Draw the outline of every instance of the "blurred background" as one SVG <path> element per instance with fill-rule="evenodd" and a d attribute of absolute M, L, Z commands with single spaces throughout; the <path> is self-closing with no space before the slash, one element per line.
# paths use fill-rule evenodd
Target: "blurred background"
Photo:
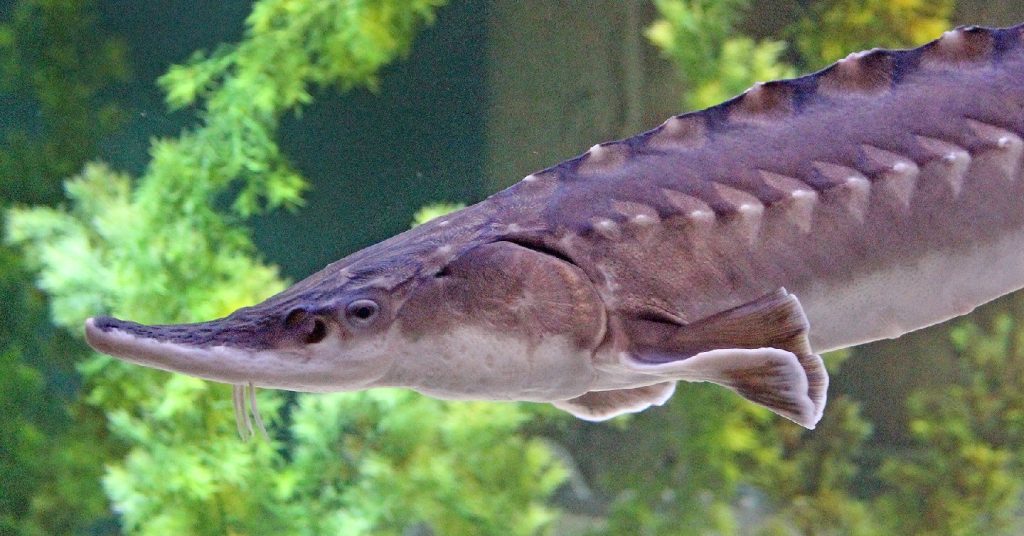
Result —
<path fill-rule="evenodd" d="M 676 113 L 715 104 L 759 81 L 810 73 L 856 50 L 920 45 L 959 23 L 1004 26 L 1024 21 L 1024 4 L 994 0 L 597 0 L 584 2 L 525 0 L 277 0 L 239 1 L 18 0 L 0 2 L 0 440 L 0 534 L 713 534 L 1024 534 L 1024 296 L 1008 296 L 948 324 L 826 357 L 833 378 L 828 409 L 818 429 L 810 433 L 711 385 L 681 385 L 669 405 L 601 424 L 582 422 L 542 405 L 443 403 L 397 389 L 325 396 L 263 391 L 258 395 L 271 440 L 239 441 L 228 387 L 131 366 L 90 352 L 80 338 L 82 319 L 102 312 L 150 323 L 210 319 L 265 298 L 326 264 L 461 204 L 468 204 L 599 142 L 638 133 Z"/>

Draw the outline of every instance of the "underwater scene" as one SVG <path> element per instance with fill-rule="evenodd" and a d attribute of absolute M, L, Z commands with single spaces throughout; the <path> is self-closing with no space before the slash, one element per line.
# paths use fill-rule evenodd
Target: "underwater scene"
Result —
<path fill-rule="evenodd" d="M 987 0 L 224 0 L 220 1 L 4 0 L 0 13 L 0 535 L 41 535 L 974 535 L 1024 535 L 1024 294 L 1024 97 L 1024 3 Z"/>

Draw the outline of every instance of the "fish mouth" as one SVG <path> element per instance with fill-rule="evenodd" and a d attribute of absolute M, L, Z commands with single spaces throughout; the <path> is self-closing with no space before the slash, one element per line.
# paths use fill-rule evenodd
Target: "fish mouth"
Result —
<path fill-rule="evenodd" d="M 182 373 L 205 379 L 234 384 L 247 384 L 258 375 L 256 353 L 250 349 L 225 344 L 214 336 L 217 321 L 209 323 L 160 326 L 150 326 L 108 317 L 96 317 L 86 319 L 84 329 L 86 342 L 96 350 L 128 362 L 166 371 Z"/>

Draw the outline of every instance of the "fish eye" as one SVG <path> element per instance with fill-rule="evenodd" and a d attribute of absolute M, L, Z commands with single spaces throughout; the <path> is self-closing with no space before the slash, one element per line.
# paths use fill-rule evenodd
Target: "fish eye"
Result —
<path fill-rule="evenodd" d="M 376 301 L 368 299 L 358 299 L 348 304 L 346 308 L 346 317 L 354 324 L 360 326 L 366 326 L 372 323 L 378 315 L 380 310 L 380 306 Z"/>

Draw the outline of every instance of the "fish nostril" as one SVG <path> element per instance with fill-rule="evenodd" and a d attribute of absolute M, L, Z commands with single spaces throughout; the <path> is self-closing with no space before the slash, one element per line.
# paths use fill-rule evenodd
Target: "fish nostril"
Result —
<path fill-rule="evenodd" d="M 326 337 L 327 329 L 325 322 L 318 318 L 314 320 L 312 328 L 304 341 L 308 344 L 314 344 L 320 342 Z"/>
<path fill-rule="evenodd" d="M 306 318 L 308 314 L 306 310 L 301 308 L 296 308 L 289 312 L 284 319 L 284 326 L 290 329 L 293 329 L 299 326 Z"/>
<path fill-rule="evenodd" d="M 317 315 L 313 314 L 302 308 L 296 308 L 288 313 L 284 320 L 284 324 L 287 329 L 292 331 L 302 338 L 303 342 L 307 344 L 314 344 L 320 342 L 326 337 L 328 329 L 325 321 Z"/>

